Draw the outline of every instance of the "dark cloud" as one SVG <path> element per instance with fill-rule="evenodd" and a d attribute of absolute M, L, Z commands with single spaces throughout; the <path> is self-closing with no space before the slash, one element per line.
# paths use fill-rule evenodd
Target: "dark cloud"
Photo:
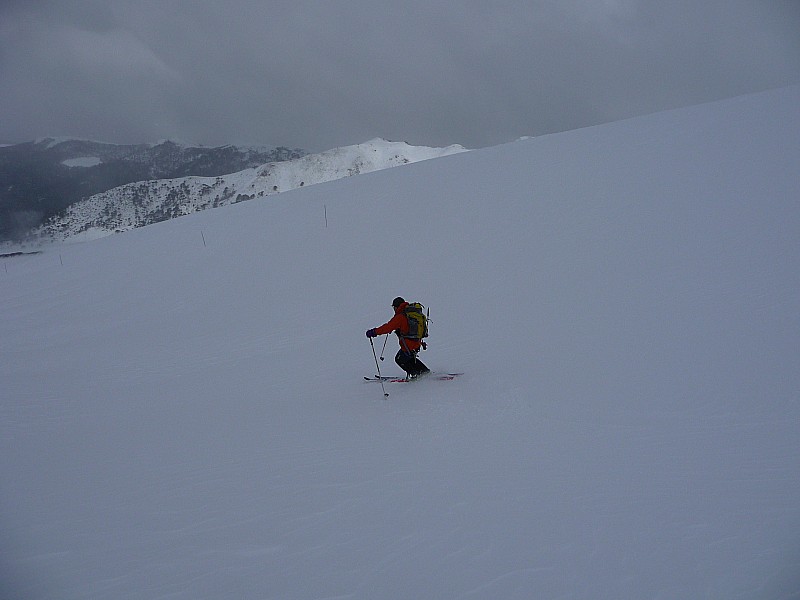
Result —
<path fill-rule="evenodd" d="M 4 2 L 0 8 L 0 141 L 20 141 L 42 136 L 68 135 L 118 142 L 137 142 L 171 138 L 203 144 L 243 143 L 297 146 L 316 151 L 380 136 L 433 146 L 458 143 L 473 147 L 497 144 L 525 135 L 537 135 L 800 82 L 800 4 L 795 0 L 768 2 L 721 0 L 655 2 L 648 0 L 556 0 L 488 2 L 419 1 L 281 2 L 234 0 L 223 4 L 184 0 L 113 0 L 73 2 L 35 1 Z"/>

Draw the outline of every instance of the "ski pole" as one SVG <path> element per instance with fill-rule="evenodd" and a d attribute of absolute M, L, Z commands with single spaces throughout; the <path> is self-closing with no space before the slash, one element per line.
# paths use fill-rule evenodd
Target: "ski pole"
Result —
<path fill-rule="evenodd" d="M 384 397 L 388 397 L 390 395 L 386 392 L 383 380 L 381 376 L 380 369 L 372 338 L 369 338 L 376 364 L 377 372 L 381 385 L 383 391 Z"/>
<path fill-rule="evenodd" d="M 380 356 L 380 360 L 383 361 L 384 361 L 384 356 L 386 345 L 388 340 L 388 336 L 387 334 L 384 338 L 384 343 L 382 351 Z"/>

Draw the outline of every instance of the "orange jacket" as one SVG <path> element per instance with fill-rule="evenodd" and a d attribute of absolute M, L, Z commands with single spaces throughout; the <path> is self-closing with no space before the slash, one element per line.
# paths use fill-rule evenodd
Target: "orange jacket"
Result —
<path fill-rule="evenodd" d="M 408 320 L 405 314 L 405 309 L 409 302 L 405 302 L 395 308 L 395 315 L 386 323 L 374 329 L 377 335 L 383 335 L 388 334 L 394 331 L 399 331 L 401 335 L 407 335 L 409 330 Z M 421 346 L 421 340 L 415 339 L 411 339 L 398 336 L 399 340 L 400 348 L 411 352 L 415 352 L 419 350 Z"/>

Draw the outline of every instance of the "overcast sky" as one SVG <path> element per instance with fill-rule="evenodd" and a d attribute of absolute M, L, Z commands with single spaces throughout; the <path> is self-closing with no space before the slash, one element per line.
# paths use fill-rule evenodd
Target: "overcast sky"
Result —
<path fill-rule="evenodd" d="M 392 0 L 263 1 L 249 0 L 0 0 L 0 142 L 13 143 L 49 136 L 67 136 L 119 143 L 152 142 L 167 138 L 201 145 L 244 144 L 297 147 L 316 152 L 377 137 L 435 146 L 457 143 L 473 148 L 499 144 L 527 135 L 538 135 L 778 87 L 800 83 L 800 0 L 536 0 L 522 1 Z"/>

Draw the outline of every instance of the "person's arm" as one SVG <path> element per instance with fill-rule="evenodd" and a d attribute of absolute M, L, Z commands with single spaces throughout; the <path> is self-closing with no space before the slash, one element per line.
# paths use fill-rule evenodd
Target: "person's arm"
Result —
<path fill-rule="evenodd" d="M 377 336 L 378 335 L 383 335 L 391 333 L 396 330 L 401 328 L 402 323 L 403 319 L 403 315 L 398 313 L 391 319 L 386 323 L 374 329 Z"/>

